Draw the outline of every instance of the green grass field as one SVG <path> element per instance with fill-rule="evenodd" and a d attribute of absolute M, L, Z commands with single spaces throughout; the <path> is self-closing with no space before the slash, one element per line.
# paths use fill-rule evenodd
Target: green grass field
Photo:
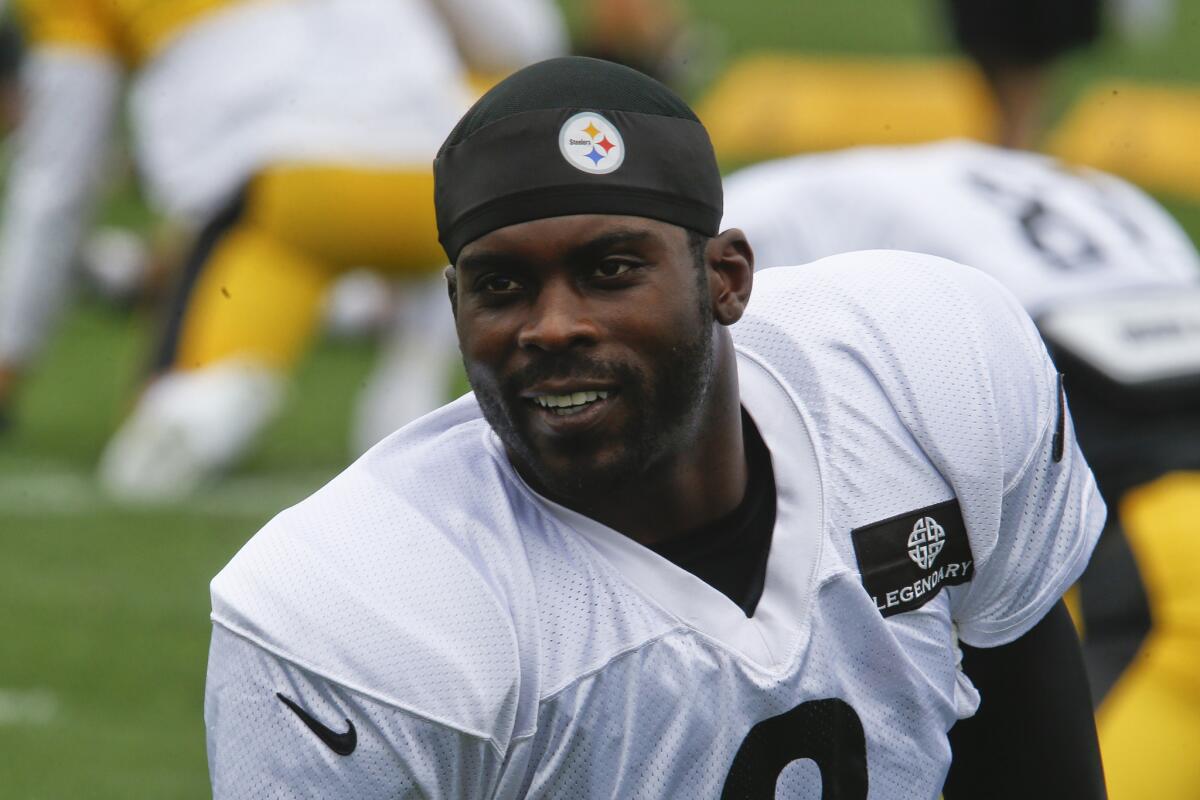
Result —
<path fill-rule="evenodd" d="M 207 582 L 250 534 L 278 510 L 318 487 L 345 462 L 345 433 L 353 394 L 369 367 L 371 352 L 364 346 L 323 345 L 303 367 L 288 411 L 270 433 L 261 452 L 229 481 L 180 506 L 153 510 L 119 508 L 106 501 L 90 482 L 92 463 L 126 402 L 145 338 L 137 325 L 92 302 L 72 313 L 23 401 L 21 425 L 0 447 L 0 689 L 0 795 L 6 798 L 66 798 L 203 797 L 208 793 L 201 708 L 208 632 Z"/>
<path fill-rule="evenodd" d="M 109 431 L 125 410 L 147 348 L 148 326 L 144 320 L 85 300 L 70 312 L 20 403 L 20 425 L 0 442 L 0 798 L 200 798 L 208 795 L 202 712 L 203 682 L 209 629 L 207 583 L 241 544 L 276 511 L 304 496 L 345 465 L 349 409 L 372 363 L 372 347 L 361 343 L 323 342 L 300 369 L 285 414 L 271 429 L 260 452 L 226 482 L 185 503 L 155 510 L 122 508 L 109 502 L 91 484 L 91 468 Z M 762 48 L 886 54 L 898 57 L 947 51 L 932 2 L 785 0 L 694 0 L 697 15 L 724 31 L 728 56 Z M 1113 75 L 1168 81 L 1200 80 L 1200 4 L 1180 3 L 1179 19 L 1168 39 L 1153 49 L 1136 50 L 1108 40 L 1092 55 L 1073 57 L 1058 80 L 1055 100 L 1060 110 L 1084 83 Z M 1169 201 L 1194 237 L 1200 239 L 1200 204 Z M 123 199 L 106 209 L 109 218 L 141 219 L 141 212 Z"/>

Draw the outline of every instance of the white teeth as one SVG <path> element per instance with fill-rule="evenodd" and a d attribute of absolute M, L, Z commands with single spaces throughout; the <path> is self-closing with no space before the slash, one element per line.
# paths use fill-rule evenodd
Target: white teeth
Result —
<path fill-rule="evenodd" d="M 600 399 L 606 399 L 610 393 L 606 391 L 579 391 L 568 394 L 546 395 L 538 395 L 533 398 L 534 402 L 545 408 L 567 409 L 582 406 Z"/>

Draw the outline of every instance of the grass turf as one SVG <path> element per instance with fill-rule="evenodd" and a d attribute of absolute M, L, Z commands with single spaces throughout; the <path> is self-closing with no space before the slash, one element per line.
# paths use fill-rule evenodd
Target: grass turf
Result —
<path fill-rule="evenodd" d="M 363 344 L 325 343 L 304 363 L 285 414 L 270 431 L 259 454 L 229 481 L 184 504 L 155 510 L 122 508 L 107 501 L 90 482 L 91 468 L 109 430 L 126 405 L 141 356 L 142 326 L 105 308 L 86 303 L 71 314 L 22 400 L 19 426 L 0 442 L 0 711 L 0 796 L 7 798 L 194 798 L 208 794 L 201 709 L 209 625 L 207 583 L 243 542 L 275 512 L 315 489 L 344 463 L 347 421 L 354 392 L 366 375 L 372 352 Z"/>

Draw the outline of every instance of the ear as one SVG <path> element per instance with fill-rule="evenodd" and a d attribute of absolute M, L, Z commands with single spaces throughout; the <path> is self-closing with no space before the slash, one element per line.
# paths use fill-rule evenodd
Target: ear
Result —
<path fill-rule="evenodd" d="M 457 279 L 455 267 L 451 264 L 444 269 L 443 274 L 446 280 L 448 295 L 454 317 L 457 321 Z"/>
<path fill-rule="evenodd" d="M 709 272 L 709 283 L 715 320 L 724 326 L 732 325 L 742 317 L 751 293 L 753 278 L 753 252 L 745 235 L 740 229 L 733 228 L 725 231 L 709 240 L 704 251 Z"/>

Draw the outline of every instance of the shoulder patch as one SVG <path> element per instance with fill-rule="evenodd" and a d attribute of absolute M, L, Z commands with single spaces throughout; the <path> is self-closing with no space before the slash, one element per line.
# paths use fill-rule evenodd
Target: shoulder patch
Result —
<path fill-rule="evenodd" d="M 920 607 L 936 596 L 942 587 L 965 583 L 973 577 L 974 563 L 960 507 L 956 498 L 851 530 L 851 538 L 863 584 L 884 617 L 913 610 Z"/>

